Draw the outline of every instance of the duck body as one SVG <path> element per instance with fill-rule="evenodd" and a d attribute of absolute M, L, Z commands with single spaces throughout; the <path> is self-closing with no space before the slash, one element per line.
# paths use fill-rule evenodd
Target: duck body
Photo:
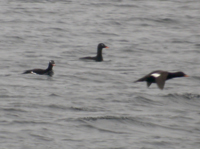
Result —
<path fill-rule="evenodd" d="M 164 87 L 166 79 L 167 80 L 172 79 L 178 77 L 188 77 L 185 73 L 181 72 L 174 72 L 174 73 L 161 70 L 156 70 L 137 80 L 134 82 L 139 82 L 146 81 L 147 83 L 147 87 L 149 87 L 152 83 L 156 83 L 158 87 L 162 90 Z"/>
<path fill-rule="evenodd" d="M 93 57 L 87 56 L 89 57 L 83 57 L 79 59 L 86 60 L 93 60 L 99 62 L 103 61 L 103 57 L 101 56 L 97 56 Z"/>
<path fill-rule="evenodd" d="M 93 60 L 99 62 L 103 61 L 103 59 L 102 52 L 103 48 L 110 48 L 108 47 L 104 44 L 103 43 L 99 43 L 97 47 L 97 55 L 94 57 L 89 57 L 91 56 L 85 57 L 83 57 L 79 59 L 86 60 Z"/>
<path fill-rule="evenodd" d="M 53 76 L 54 72 L 53 70 L 53 66 L 55 66 L 55 63 L 52 59 L 49 63 L 48 68 L 46 69 L 35 69 L 27 70 L 22 74 L 31 74 L 46 75 Z"/>

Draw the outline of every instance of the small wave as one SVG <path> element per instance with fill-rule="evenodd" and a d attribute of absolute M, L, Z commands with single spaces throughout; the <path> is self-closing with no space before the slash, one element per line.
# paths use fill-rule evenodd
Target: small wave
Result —
<path fill-rule="evenodd" d="M 139 6 L 131 4 L 118 4 L 120 5 L 115 5 L 117 6 L 121 8 L 121 7 L 128 8 L 139 8 Z"/>
<path fill-rule="evenodd" d="M 180 105 L 184 105 L 185 108 L 189 108 L 189 107 L 193 109 L 194 110 L 199 108 L 200 104 L 200 95 L 198 94 L 189 93 L 181 94 L 173 93 L 175 94 L 170 94 L 163 96 L 165 98 L 173 103 L 173 105 L 177 105 L 177 103 L 180 107 Z"/>
<path fill-rule="evenodd" d="M 198 94 L 187 93 L 183 94 L 178 94 L 174 93 L 176 94 L 169 94 L 164 96 L 164 97 L 177 98 L 183 98 L 189 100 L 195 100 L 198 99 L 196 100 L 200 99 L 200 95 Z"/>
<path fill-rule="evenodd" d="M 156 129 L 172 129 L 165 126 L 160 125 L 156 123 L 153 123 L 148 120 L 150 120 L 149 118 L 141 117 L 132 117 L 114 116 L 101 116 L 99 117 L 91 117 L 79 118 L 80 121 L 84 122 L 86 127 L 88 127 L 96 129 L 100 131 L 105 131 L 103 132 L 122 134 L 126 134 L 133 131 L 136 133 L 144 133 L 144 127 L 145 129 L 145 133 L 148 127 L 148 131 L 150 132 Z"/>
<path fill-rule="evenodd" d="M 15 96 L 5 95 L 0 95 L 0 98 L 24 98 L 24 96 L 17 96 L 19 95 Z"/>
<path fill-rule="evenodd" d="M 53 141 L 54 139 L 46 136 L 35 134 L 30 134 L 30 136 L 36 137 L 38 139 L 46 141 Z"/>
<path fill-rule="evenodd" d="M 172 41 L 170 42 L 175 43 L 185 43 L 186 45 L 186 43 L 190 44 L 191 43 L 192 45 L 192 42 L 186 40 L 176 39 L 172 39 Z"/>
<path fill-rule="evenodd" d="M 149 26 L 153 26 L 151 24 L 143 23 L 141 23 L 140 26 L 146 27 Z"/>
<path fill-rule="evenodd" d="M 96 33 L 102 35 L 115 36 L 120 36 L 118 34 L 112 33 L 102 32 L 98 32 L 100 33 Z"/>
<path fill-rule="evenodd" d="M 154 96 L 152 97 L 149 95 L 148 96 L 148 97 L 141 96 L 137 96 L 135 97 L 136 101 L 135 105 L 136 104 L 143 105 L 144 106 L 157 105 L 161 105 L 164 104 L 160 102 L 162 101 L 156 101 L 158 100 L 154 101 L 154 100 L 150 98 L 155 98 Z"/>
<path fill-rule="evenodd" d="M 12 112 L 27 112 L 27 111 L 17 108 L 4 108 L 1 110 L 5 111 Z"/>
<path fill-rule="evenodd" d="M 99 117 L 89 117 L 81 118 L 81 120 L 91 121 L 102 120 L 132 120 L 132 118 L 128 117 L 123 117 L 109 116 L 101 116 Z"/>
<path fill-rule="evenodd" d="M 13 74 L 1 74 L 0 77 L 8 77 L 12 75 Z"/>
<path fill-rule="evenodd" d="M 200 44 L 195 44 L 196 47 L 200 48 Z"/>
<path fill-rule="evenodd" d="M 124 129 L 122 128 L 125 127 L 125 124 L 121 121 L 126 121 L 130 119 L 131 118 L 125 117 L 108 116 L 103 116 L 101 117 L 90 117 L 80 118 L 79 120 L 85 123 L 86 125 L 84 126 L 91 128 L 96 129 L 100 131 L 109 133 L 126 134 L 130 132 Z M 123 129 L 119 129 L 119 127 L 123 127 L 121 128 Z M 115 124 L 118 123 L 118 125 Z M 104 122 L 101 122 L 102 121 Z"/>
<path fill-rule="evenodd" d="M 7 35 L 3 37 L 10 38 L 23 40 L 23 38 L 19 36 L 14 36 L 10 35 L 12 36 Z"/>
<path fill-rule="evenodd" d="M 166 23 L 170 24 L 174 23 L 178 23 L 178 21 L 170 18 L 163 18 L 154 20 L 155 22 L 162 23 Z"/>
<path fill-rule="evenodd" d="M 139 99 L 136 101 L 139 101 L 141 103 L 153 103 L 153 99 L 152 101 L 151 99 L 140 96 L 138 96 L 134 99 Z"/>
<path fill-rule="evenodd" d="M 39 121 L 35 121 L 21 120 L 14 120 L 9 123 L 10 124 L 32 124 L 45 125 L 49 125 L 50 123 L 49 122 Z"/>
<path fill-rule="evenodd" d="M 50 30 L 48 29 L 53 30 L 60 31 L 64 31 L 66 30 L 62 28 L 58 28 L 54 27 L 56 28 L 49 28 L 45 30 Z"/>
<path fill-rule="evenodd" d="M 200 80 L 200 77 L 198 76 L 193 76 L 192 78 L 199 80 Z"/>
<path fill-rule="evenodd" d="M 58 104 L 54 105 L 56 104 L 52 104 L 47 106 L 49 108 L 63 110 L 67 110 L 68 108 L 68 107 L 61 105 L 56 105 Z"/>
<path fill-rule="evenodd" d="M 53 93 L 48 96 L 59 97 L 60 97 L 60 96 L 54 93 Z"/>
<path fill-rule="evenodd" d="M 97 110 L 97 108 L 89 109 L 91 108 L 83 107 L 69 107 L 62 105 L 54 104 L 50 104 L 52 105 L 44 106 L 52 109 L 62 110 L 66 110 L 79 111 L 83 111 L 96 112 Z"/>
<path fill-rule="evenodd" d="M 98 111 L 96 108 L 92 109 L 91 109 L 84 107 L 72 107 L 69 109 L 76 111 L 81 111 L 94 112 Z"/>
<path fill-rule="evenodd" d="M 136 127 L 136 125 L 141 126 L 141 125 L 146 126 L 153 127 L 157 127 L 157 124 L 149 123 L 151 122 L 147 122 L 145 121 L 149 121 L 144 119 L 145 118 L 137 117 L 133 117 L 117 116 L 101 116 L 99 117 L 88 117 L 80 118 L 79 120 L 83 121 L 84 122 L 93 122 L 101 120 L 112 121 L 116 123 L 116 121 L 123 124 L 128 124 L 129 122 L 132 126 L 133 123 Z"/>
<path fill-rule="evenodd" d="M 128 43 L 130 41 L 123 39 L 117 41 L 122 42 L 127 42 Z"/>

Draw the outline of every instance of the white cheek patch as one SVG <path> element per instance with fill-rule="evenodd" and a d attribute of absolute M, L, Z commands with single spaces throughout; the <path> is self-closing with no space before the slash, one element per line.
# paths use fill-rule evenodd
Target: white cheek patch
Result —
<path fill-rule="evenodd" d="M 151 76 L 156 77 L 156 78 L 160 76 L 162 74 L 157 73 L 153 73 L 152 75 L 151 73 Z"/>
<path fill-rule="evenodd" d="M 37 74 L 32 71 L 31 72 L 31 73 L 32 74 Z"/>

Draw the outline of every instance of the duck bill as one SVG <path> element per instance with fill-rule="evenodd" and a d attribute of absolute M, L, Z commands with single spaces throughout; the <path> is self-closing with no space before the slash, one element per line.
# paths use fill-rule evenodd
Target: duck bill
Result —
<path fill-rule="evenodd" d="M 105 48 L 109 48 L 107 45 Z"/>
<path fill-rule="evenodd" d="M 184 77 L 190 77 L 188 75 L 184 75 Z"/>

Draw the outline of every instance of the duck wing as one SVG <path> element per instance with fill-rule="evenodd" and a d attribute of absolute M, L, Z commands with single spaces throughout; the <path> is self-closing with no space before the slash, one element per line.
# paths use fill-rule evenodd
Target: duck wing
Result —
<path fill-rule="evenodd" d="M 166 80 L 168 75 L 168 72 L 163 72 L 165 71 L 161 72 L 162 73 L 158 74 L 157 75 L 157 77 L 156 77 L 155 78 L 157 86 L 162 90 L 163 90 L 165 83 Z M 155 77 L 156 75 L 156 74 L 155 75 L 154 73 Z"/>
<path fill-rule="evenodd" d="M 41 69 L 33 69 L 31 70 L 27 70 L 22 74 L 29 74 L 29 73 L 33 74 L 37 74 L 41 75 L 45 73 L 45 70 Z"/>

